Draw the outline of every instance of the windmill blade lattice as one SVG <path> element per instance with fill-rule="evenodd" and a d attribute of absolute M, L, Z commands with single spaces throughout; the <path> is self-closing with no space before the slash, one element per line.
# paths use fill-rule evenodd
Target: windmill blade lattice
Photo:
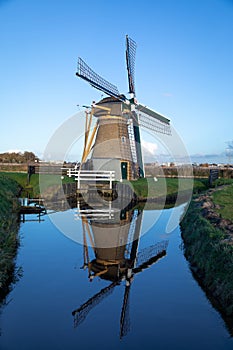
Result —
<path fill-rule="evenodd" d="M 139 103 L 136 107 L 137 112 L 140 126 L 153 131 L 164 134 L 171 135 L 170 120 L 165 117 L 157 112 L 154 111 L 140 104 Z"/>
<path fill-rule="evenodd" d="M 168 245 L 168 241 L 164 240 L 153 245 L 145 248 L 137 254 L 137 262 L 135 268 L 133 268 L 133 272 L 136 273 L 140 272 L 144 269 L 149 267 L 154 263 L 160 258 L 166 255 L 166 250 Z"/>
<path fill-rule="evenodd" d="M 129 92 L 134 94 L 135 97 L 135 64 L 136 48 L 137 46 L 135 41 L 128 37 L 128 34 L 126 37 L 126 59 L 128 75 L 129 88 Z"/>
<path fill-rule="evenodd" d="M 110 294 L 112 293 L 113 289 L 117 284 L 117 282 L 114 282 L 108 286 L 104 288 L 99 292 L 92 297 L 80 307 L 72 312 L 72 314 L 74 317 L 74 326 L 76 327 L 82 323 L 85 319 L 87 315 L 90 311 L 93 308 L 98 304 L 106 297 Z"/>
<path fill-rule="evenodd" d="M 131 285 L 127 286 L 126 285 L 124 295 L 123 304 L 121 312 L 120 325 L 120 338 L 121 338 L 127 335 L 127 334 L 130 330 L 130 319 L 129 304 L 130 306 L 129 299 L 130 289 Z"/>
<path fill-rule="evenodd" d="M 76 75 L 89 82 L 92 86 L 101 91 L 109 95 L 117 98 L 122 100 L 122 96 L 120 95 L 117 87 L 106 80 L 99 75 L 95 72 L 79 57 L 78 60 L 78 70 L 76 74 Z"/>

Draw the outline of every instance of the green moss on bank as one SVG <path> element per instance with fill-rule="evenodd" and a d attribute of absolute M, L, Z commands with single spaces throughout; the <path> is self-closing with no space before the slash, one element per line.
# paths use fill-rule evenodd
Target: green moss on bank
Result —
<path fill-rule="evenodd" d="M 18 221 L 19 206 L 18 201 L 16 197 L 19 193 L 20 187 L 18 183 L 2 174 L 0 174 L 0 300 L 2 300 L 8 291 L 10 283 L 14 280 L 14 271 L 15 265 L 14 260 L 19 242 L 18 237 L 19 219 Z"/>
<path fill-rule="evenodd" d="M 233 316 L 233 247 L 230 245 L 224 242 L 225 235 L 224 232 L 212 226 L 210 222 L 202 216 L 200 209 L 196 203 L 192 201 L 186 214 L 181 224 L 182 237 L 184 242 L 184 247 L 185 255 L 191 266 L 192 270 L 196 276 L 200 279 L 203 286 L 207 293 L 213 297 L 217 305 L 222 313 L 227 316 Z"/>

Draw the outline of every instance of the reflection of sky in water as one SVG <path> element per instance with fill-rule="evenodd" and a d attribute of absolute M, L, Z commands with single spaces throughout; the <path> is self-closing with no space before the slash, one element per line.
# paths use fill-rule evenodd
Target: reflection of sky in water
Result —
<path fill-rule="evenodd" d="M 53 213 L 49 215 L 50 219 L 55 226 L 59 229 L 59 231 L 69 238 L 79 243 L 82 243 L 82 224 L 81 220 L 77 220 L 76 218 L 77 208 L 76 208 L 61 212 Z"/>
<path fill-rule="evenodd" d="M 182 214 L 184 209 L 184 205 L 181 205 L 181 206 L 169 209 L 157 210 L 147 210 L 143 211 L 143 216 L 141 234 L 142 235 L 153 229 L 155 230 L 160 237 L 164 239 L 169 237 L 169 234 L 167 234 L 167 225 L 171 217 L 171 215 L 173 215 L 174 221 L 174 228 L 178 226 L 179 224 L 180 217 Z"/>
<path fill-rule="evenodd" d="M 130 331 L 123 339 L 119 340 L 119 332 L 121 311 L 125 289 L 125 282 L 114 288 L 113 293 L 105 298 L 91 310 L 83 323 L 74 330 L 72 311 L 78 308 L 90 298 L 111 283 L 96 277 L 91 284 L 88 279 L 88 273 L 80 268 L 83 264 L 83 247 L 69 239 L 59 232 L 46 215 L 41 223 L 27 222 L 21 226 L 21 242 L 16 263 L 23 268 L 23 276 L 9 295 L 6 306 L 2 309 L 1 320 L 1 349 L 17 350 L 42 349 L 101 349 L 105 350 L 114 349 L 150 349 L 154 348 L 166 350 L 176 349 L 183 350 L 205 349 L 206 345 L 213 350 L 232 350 L 232 342 L 219 315 L 210 304 L 205 295 L 193 278 L 180 246 L 181 240 L 179 226 L 169 235 L 163 236 L 166 229 L 166 225 L 172 209 L 162 211 L 158 221 L 154 224 L 154 211 L 144 211 L 142 230 L 148 230 L 147 234 L 141 237 L 139 245 L 139 252 L 145 247 L 152 245 L 157 241 L 169 237 L 167 255 L 154 264 L 135 275 L 130 290 L 129 305 Z M 59 222 L 75 233 L 77 228 L 81 233 L 81 221 L 74 221 L 74 210 L 55 214 Z M 178 216 L 182 210 L 181 206 L 174 209 Z"/>

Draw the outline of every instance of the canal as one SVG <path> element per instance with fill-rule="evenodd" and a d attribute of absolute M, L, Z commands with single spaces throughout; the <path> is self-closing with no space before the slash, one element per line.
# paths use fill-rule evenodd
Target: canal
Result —
<path fill-rule="evenodd" d="M 77 208 L 51 213 L 42 217 L 39 223 L 37 215 L 26 215 L 25 222 L 21 223 L 20 234 L 21 243 L 17 257 L 17 266 L 22 268 L 23 274 L 7 297 L 0 314 L 0 349 L 5 350 L 21 350 L 106 349 L 175 349 L 184 350 L 198 349 L 227 350 L 233 348 L 233 341 L 219 313 L 215 310 L 198 284 L 193 277 L 183 253 L 181 236 L 179 226 L 175 227 L 171 232 L 166 228 L 172 213 L 178 218 L 183 211 L 183 205 L 175 208 L 161 210 L 136 210 L 122 214 L 111 224 L 111 219 L 91 219 L 88 215 L 82 220 L 77 214 Z M 97 238 L 94 237 L 95 250 L 90 246 L 86 247 L 81 244 L 81 239 L 87 239 L 90 233 L 97 235 L 103 233 L 105 242 L 107 233 L 117 232 L 117 222 L 124 248 L 116 252 L 110 243 L 103 249 Z M 124 242 L 125 234 L 134 238 Z M 62 233 L 58 224 L 64 228 Z"/>

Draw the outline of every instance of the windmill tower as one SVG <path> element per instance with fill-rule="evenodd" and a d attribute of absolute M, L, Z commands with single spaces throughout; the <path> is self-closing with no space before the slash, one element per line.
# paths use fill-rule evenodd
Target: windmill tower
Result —
<path fill-rule="evenodd" d="M 92 151 L 91 159 L 88 164 L 90 170 L 111 170 L 115 171 L 117 180 L 127 179 L 129 180 L 144 177 L 144 168 L 142 156 L 140 132 L 140 126 L 144 127 L 154 132 L 158 132 L 166 134 L 170 134 L 170 121 L 162 115 L 140 104 L 136 101 L 134 71 L 135 73 L 135 65 L 136 43 L 126 35 L 126 60 L 128 75 L 129 92 L 130 98 L 126 98 L 125 95 L 119 93 L 117 87 L 104 79 L 96 73 L 80 58 L 78 60 L 78 67 L 77 76 L 89 82 L 92 86 L 110 96 L 105 98 L 93 105 L 86 124 L 84 149 L 82 163 L 85 163 L 90 152 Z M 93 114 L 97 118 L 97 122 L 93 132 L 90 131 L 91 122 Z"/>
<path fill-rule="evenodd" d="M 130 131 L 130 126 L 129 121 L 130 111 L 129 107 L 124 102 L 120 101 L 114 97 L 108 97 L 101 100 L 94 108 L 94 116 L 97 117 L 97 121 L 98 127 L 91 158 L 93 169 L 95 170 L 99 169 L 104 170 L 115 170 L 116 178 L 121 179 L 133 179 L 139 177 L 138 170 L 140 167 L 143 171 L 142 164 L 137 162 L 137 157 L 135 145 L 133 137 L 133 130 Z M 109 111 L 109 115 L 105 113 Z"/>

